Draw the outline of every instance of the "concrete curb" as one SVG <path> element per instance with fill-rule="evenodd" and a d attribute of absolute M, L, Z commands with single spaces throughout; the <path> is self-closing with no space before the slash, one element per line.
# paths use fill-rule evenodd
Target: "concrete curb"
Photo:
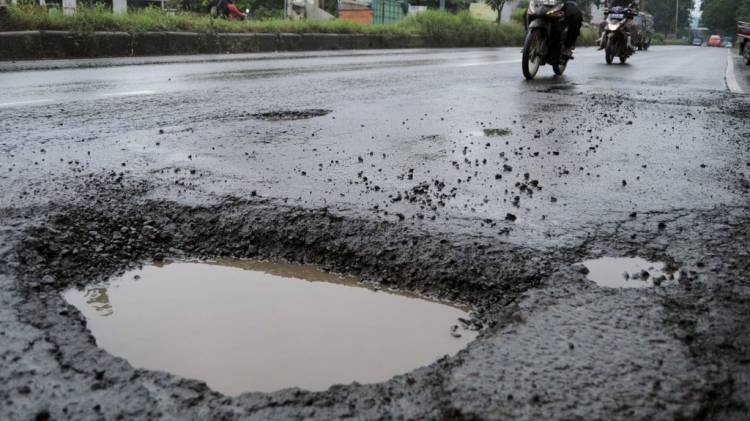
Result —
<path fill-rule="evenodd" d="M 429 43 L 419 37 L 399 36 L 399 37 L 364 34 L 292 33 L 219 33 L 215 34 L 188 32 L 145 32 L 132 34 L 124 32 L 96 32 L 83 34 L 70 31 L 42 31 L 31 31 L 0 32 L 0 60 L 24 60 L 48 58 L 82 58 L 205 54 L 269 52 L 280 51 L 308 51 L 383 48 L 415 48 L 430 47 Z M 441 45 L 441 47 L 459 47 L 459 45 Z"/>
<path fill-rule="evenodd" d="M 25 58 L 34 59 L 43 57 L 42 36 L 40 31 L 20 31 L 18 32 L 4 32 L 0 33 L 0 59 Z"/>

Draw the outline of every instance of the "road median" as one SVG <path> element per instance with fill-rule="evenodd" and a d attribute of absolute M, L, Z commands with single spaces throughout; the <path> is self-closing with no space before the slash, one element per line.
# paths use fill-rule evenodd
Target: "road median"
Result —
<path fill-rule="evenodd" d="M 279 34 L 269 33 L 219 33 L 213 34 L 186 32 L 143 32 L 132 34 L 124 32 L 107 32 L 79 33 L 72 31 L 40 31 L 27 31 L 0 32 L 0 57 L 4 60 L 54 59 L 172 55 L 251 53 L 283 51 L 309 51 L 382 48 L 416 48 L 433 46 L 418 36 L 389 36 L 373 34 L 339 34 L 317 33 L 294 34 L 286 33 Z M 458 47 L 463 45 L 452 45 Z"/>
<path fill-rule="evenodd" d="M 167 14 L 151 8 L 117 16 L 101 8 L 81 8 L 75 15 L 67 16 L 55 10 L 28 6 L 11 6 L 0 24 L 0 60 L 25 60 L 53 58 L 84 58 L 269 52 L 280 51 L 306 51 L 368 49 L 487 47 L 521 46 L 525 35 L 523 25 L 517 21 L 498 23 L 475 19 L 466 12 L 455 14 L 431 11 L 408 17 L 397 24 L 368 25 L 339 20 L 325 21 L 300 20 L 296 21 L 276 19 L 253 21 L 232 21 L 187 13 Z M 592 28 L 584 27 L 578 45 L 592 45 L 596 37 Z"/>

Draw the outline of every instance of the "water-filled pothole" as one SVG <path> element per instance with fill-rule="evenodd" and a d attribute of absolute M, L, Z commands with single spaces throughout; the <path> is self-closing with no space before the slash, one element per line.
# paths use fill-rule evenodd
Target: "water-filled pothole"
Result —
<path fill-rule="evenodd" d="M 285 110 L 265 112 L 252 114 L 253 117 L 257 119 L 273 121 L 292 120 L 307 119 L 326 115 L 332 112 L 332 110 L 322 109 L 306 109 L 304 110 Z"/>
<path fill-rule="evenodd" d="M 478 335 L 473 326 L 460 325 L 458 317 L 465 321 L 470 318 L 464 310 L 408 295 L 362 288 L 354 278 L 331 275 L 311 266 L 250 261 L 223 261 L 214 264 L 177 262 L 132 271 L 105 284 L 89 286 L 83 290 L 70 289 L 64 292 L 64 298 L 84 314 L 98 345 L 112 354 L 125 358 L 136 367 L 166 371 L 186 377 L 204 380 L 214 389 L 229 395 L 250 391 L 272 391 L 289 387 L 323 391 L 334 384 L 379 382 L 428 364 L 445 355 L 455 354 Z"/>
<path fill-rule="evenodd" d="M 602 286 L 616 288 L 637 288 L 650 287 L 656 285 L 660 285 L 664 282 L 669 281 L 674 279 L 674 272 L 668 271 L 665 264 L 661 262 L 651 262 L 642 258 L 637 257 L 633 258 L 623 257 L 603 257 L 601 258 L 583 261 L 582 263 L 588 270 L 587 278 Z"/>

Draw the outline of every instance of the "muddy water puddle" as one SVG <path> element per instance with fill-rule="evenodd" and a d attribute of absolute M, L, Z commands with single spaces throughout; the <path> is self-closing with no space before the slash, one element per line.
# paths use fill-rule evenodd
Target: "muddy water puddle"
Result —
<path fill-rule="evenodd" d="M 216 263 L 175 262 L 131 271 L 107 283 L 64 292 L 64 298 L 84 314 L 98 345 L 114 355 L 125 358 L 135 367 L 166 371 L 185 377 L 203 380 L 214 389 L 230 396 L 251 391 L 268 392 L 289 387 L 298 387 L 310 390 L 324 390 L 335 384 L 379 382 L 431 363 L 443 356 L 455 354 L 476 336 L 477 332 L 459 322 L 459 318 L 470 319 L 465 310 L 411 296 L 363 288 L 355 278 L 331 275 L 311 266 L 245 261 L 223 261 Z"/>
<path fill-rule="evenodd" d="M 588 260 L 581 263 L 588 269 L 587 278 L 601 286 L 615 288 L 637 288 L 652 287 L 674 279 L 674 273 L 666 270 L 666 265 L 661 262 L 651 262 L 639 257 L 604 257 L 596 259 Z"/>

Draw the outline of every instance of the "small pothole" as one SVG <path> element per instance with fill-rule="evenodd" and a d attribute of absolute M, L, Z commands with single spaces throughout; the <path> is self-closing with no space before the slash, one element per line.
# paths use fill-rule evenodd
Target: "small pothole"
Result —
<path fill-rule="evenodd" d="M 588 269 L 587 278 L 601 286 L 615 288 L 640 288 L 656 286 L 675 279 L 675 272 L 666 270 L 666 265 L 662 262 L 651 262 L 645 259 L 638 257 L 631 258 L 627 257 L 601 257 L 601 258 L 583 261 L 582 264 Z"/>
<path fill-rule="evenodd" d="M 271 121 L 294 120 L 307 119 L 326 115 L 332 112 L 332 110 L 324 109 L 306 109 L 302 110 L 282 110 L 251 114 L 251 116 L 257 119 Z"/>
<path fill-rule="evenodd" d="M 185 377 L 203 380 L 214 389 L 229 396 L 251 391 L 268 392 L 290 387 L 322 391 L 335 384 L 379 382 L 431 363 L 443 356 L 455 354 L 475 338 L 481 325 L 462 309 L 404 294 L 362 288 L 355 278 L 332 275 L 311 266 L 250 261 L 227 260 L 217 263 L 178 262 L 151 266 L 129 272 L 104 284 L 88 286 L 83 290 L 70 289 L 64 292 L 64 298 L 84 314 L 98 345 L 114 355 L 125 358 L 135 367 L 167 371 Z"/>
<path fill-rule="evenodd" d="M 473 131 L 469 133 L 475 137 L 498 137 L 507 136 L 512 133 L 511 129 L 507 128 L 486 128 L 479 131 Z"/>

